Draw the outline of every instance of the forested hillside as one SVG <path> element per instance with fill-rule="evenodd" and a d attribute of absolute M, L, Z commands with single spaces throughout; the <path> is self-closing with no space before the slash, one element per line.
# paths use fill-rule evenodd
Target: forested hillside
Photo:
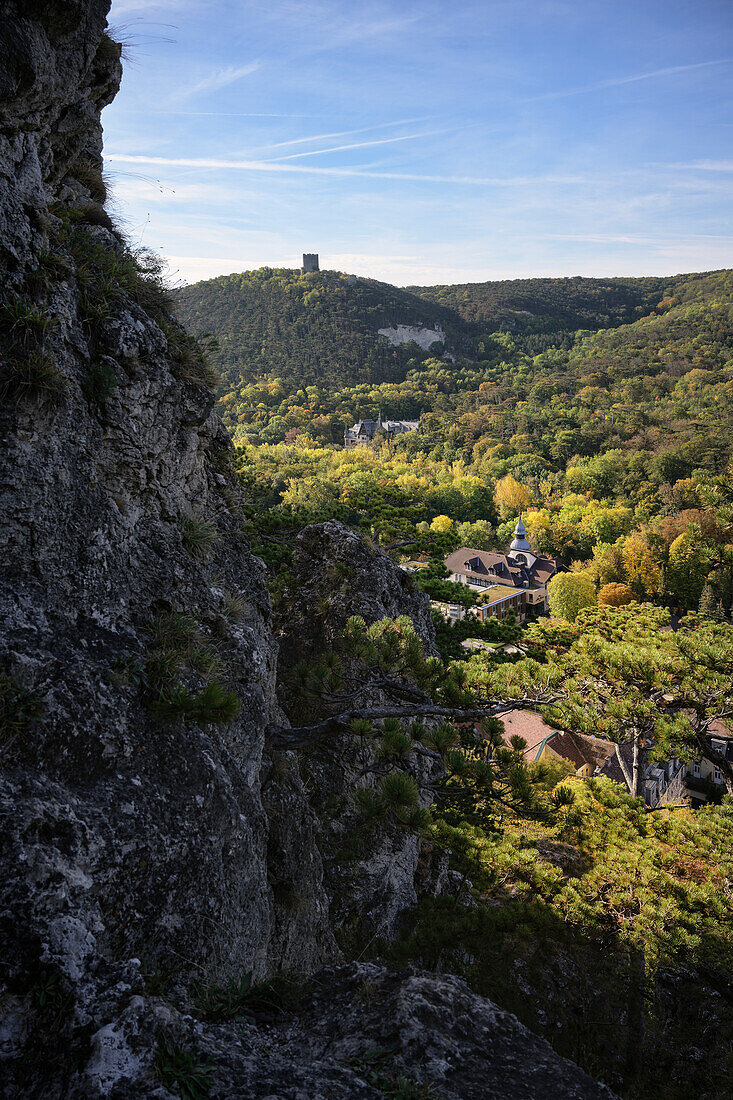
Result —
<path fill-rule="evenodd" d="M 730 271 L 687 278 L 648 315 L 615 329 L 577 334 L 571 345 L 528 356 L 508 333 L 493 333 L 485 342 L 480 362 L 415 361 L 402 382 L 289 389 L 284 381 L 272 377 L 225 392 L 219 405 L 239 447 L 239 469 L 253 500 L 279 524 L 333 516 L 378 536 L 384 544 L 410 539 L 418 528 L 426 549 L 439 557 L 444 544 L 428 545 L 437 535 L 476 547 L 506 544 L 519 506 L 523 508 L 533 545 L 570 563 L 584 563 L 596 593 L 604 583 L 628 584 L 637 597 L 695 609 L 701 599 L 728 612 L 733 601 L 733 561 L 727 549 L 731 523 L 715 507 L 731 491 L 725 473 L 733 455 L 733 343 L 731 322 L 733 281 Z M 418 433 L 347 452 L 340 445 L 343 426 L 361 415 L 375 415 L 380 407 L 384 416 L 423 417 Z"/>
<path fill-rule="evenodd" d="M 537 278 L 425 287 L 413 286 L 406 289 L 418 296 L 455 311 L 462 319 L 488 332 L 506 328 L 523 340 L 531 351 L 540 341 L 536 338 L 541 334 L 557 336 L 572 333 L 579 329 L 608 328 L 633 321 L 650 312 L 664 296 L 674 293 L 676 286 L 690 278 L 683 275 L 669 278 L 654 277 L 640 278 Z"/>
<path fill-rule="evenodd" d="M 471 356 L 475 350 L 470 328 L 454 311 L 382 282 L 325 271 L 305 275 L 293 270 L 263 268 L 255 271 L 224 276 L 179 290 L 179 312 L 187 328 L 198 336 L 209 332 L 220 346 L 212 354 L 224 380 L 233 385 L 256 381 L 272 373 L 293 389 L 309 384 L 341 385 L 358 381 L 402 380 L 412 356 L 426 357 L 418 348 L 392 348 L 377 329 L 400 324 L 429 327 L 441 326 L 451 346 Z"/>
<path fill-rule="evenodd" d="M 570 347 L 579 330 L 595 331 L 633 322 L 656 309 L 660 301 L 674 298 L 693 281 L 707 276 L 625 279 L 536 279 L 400 289 L 378 281 L 326 271 L 304 275 L 298 270 L 264 268 L 254 271 L 224 276 L 182 288 L 178 293 L 178 307 L 184 324 L 198 336 L 209 332 L 219 346 L 212 354 L 224 381 L 232 385 L 256 381 L 270 374 L 283 380 L 290 389 L 305 385 L 339 385 L 403 380 L 411 362 L 424 360 L 428 353 L 412 344 L 393 349 L 377 330 L 399 324 L 443 328 L 448 351 L 476 362 L 492 355 L 491 333 L 506 332 L 523 352 L 533 356 L 552 346 Z"/>
<path fill-rule="evenodd" d="M 326 272 L 313 275 L 265 270 L 204 283 L 184 291 L 188 324 L 196 301 L 198 332 L 208 327 L 220 341 L 220 411 L 239 449 L 238 467 L 258 515 L 295 528 L 312 519 L 338 518 L 389 543 L 402 543 L 420 532 L 421 546 L 438 560 L 450 542 L 490 547 L 507 543 L 517 509 L 522 506 L 534 547 L 585 567 L 595 595 L 605 583 L 626 584 L 637 597 L 694 610 L 701 600 L 727 614 L 733 602 L 733 560 L 728 550 L 729 524 L 713 506 L 726 491 L 725 473 L 733 456 L 733 272 L 725 271 L 660 280 L 535 280 L 430 290 L 464 314 L 388 286 Z M 342 446 L 344 428 L 361 416 L 376 416 L 379 409 L 386 418 L 422 419 L 419 432 L 346 453 Z M 424 352 L 415 343 L 391 349 L 376 329 L 398 323 L 441 324 L 454 348 L 471 348 L 471 355 L 442 355 L 439 346 Z M 509 312 L 532 305 L 534 317 Z M 566 329 L 582 320 L 596 327 Z M 529 349 L 534 340 L 545 345 L 537 354 Z"/>
<path fill-rule="evenodd" d="M 353 286 L 328 273 L 308 277 L 271 275 L 251 297 L 248 289 L 263 273 L 233 276 L 188 288 L 189 304 L 180 306 L 187 321 L 197 332 L 211 331 L 222 346 L 216 357 L 223 372 L 219 407 L 230 430 L 239 442 L 277 442 L 301 432 L 322 443 L 340 443 L 345 426 L 360 416 L 424 417 L 419 447 L 448 442 L 467 458 L 474 444 L 491 437 L 505 448 L 505 458 L 528 453 L 538 469 L 549 469 L 576 454 L 590 456 L 608 447 L 642 445 L 646 450 L 681 442 L 693 432 L 708 429 L 711 416 L 726 431 L 730 386 L 732 277 L 730 272 L 685 277 L 645 316 L 607 331 L 579 330 L 538 354 L 530 354 L 517 334 L 498 330 L 476 339 L 476 358 L 450 361 L 422 351 L 414 344 L 391 349 L 382 337 L 373 338 L 378 325 L 395 320 L 434 323 L 414 297 L 405 296 L 403 312 L 396 309 L 402 292 L 362 281 Z M 235 330 L 224 307 L 233 297 L 241 314 L 253 317 L 251 330 Z M 469 339 L 441 313 L 439 321 L 455 342 Z M 198 316 L 191 315 L 194 291 L 199 299 Z M 717 445 L 725 447 L 725 437 L 716 436 Z M 307 365 L 323 370 L 319 378 Z"/>

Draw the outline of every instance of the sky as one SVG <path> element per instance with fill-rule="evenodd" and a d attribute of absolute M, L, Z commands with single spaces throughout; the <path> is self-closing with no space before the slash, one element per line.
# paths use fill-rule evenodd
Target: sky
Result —
<path fill-rule="evenodd" d="M 539 276 L 672 274 L 733 266 L 733 0 L 251 0 L 112 0 L 111 32 L 124 43 L 125 75 L 117 99 L 103 111 L 106 168 L 111 184 L 111 206 L 135 243 L 156 249 L 168 260 L 173 281 L 182 283 L 265 266 L 297 268 L 303 252 L 319 252 L 321 266 L 408 286 Z"/>

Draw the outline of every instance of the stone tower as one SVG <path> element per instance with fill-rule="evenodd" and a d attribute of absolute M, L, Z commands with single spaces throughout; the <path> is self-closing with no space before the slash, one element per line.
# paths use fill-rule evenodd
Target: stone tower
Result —
<path fill-rule="evenodd" d="M 302 269 L 304 273 L 319 272 L 319 259 L 318 254 L 303 254 L 303 262 Z"/>

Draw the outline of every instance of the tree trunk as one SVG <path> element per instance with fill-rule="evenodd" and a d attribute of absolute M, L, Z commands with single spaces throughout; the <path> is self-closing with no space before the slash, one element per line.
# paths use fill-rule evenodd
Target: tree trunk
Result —
<path fill-rule="evenodd" d="M 617 761 L 623 774 L 629 790 L 633 793 L 633 779 L 631 774 L 621 753 L 619 744 L 617 742 L 615 748 L 615 753 Z"/>
<path fill-rule="evenodd" d="M 632 785 L 631 792 L 634 797 L 640 797 L 640 776 L 641 772 L 640 759 L 641 755 L 640 746 L 640 737 L 635 734 L 633 741 L 632 774 Z"/>

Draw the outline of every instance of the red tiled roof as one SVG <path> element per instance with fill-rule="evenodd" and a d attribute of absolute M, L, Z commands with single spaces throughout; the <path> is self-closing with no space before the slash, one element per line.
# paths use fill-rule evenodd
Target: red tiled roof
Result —
<path fill-rule="evenodd" d="M 536 712 L 524 710 L 513 710 L 499 716 L 504 727 L 503 740 L 510 747 L 511 736 L 520 736 L 526 741 L 527 746 L 523 754 L 527 761 L 534 760 L 542 742 L 555 732 Z"/>

